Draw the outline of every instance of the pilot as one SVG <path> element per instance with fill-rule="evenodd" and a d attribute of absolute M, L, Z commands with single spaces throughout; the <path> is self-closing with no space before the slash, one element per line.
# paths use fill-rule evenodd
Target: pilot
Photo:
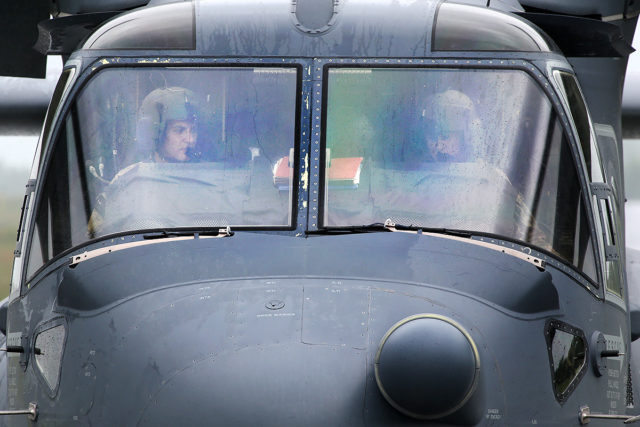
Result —
<path fill-rule="evenodd" d="M 177 163 L 195 161 L 198 157 L 195 150 L 198 135 L 197 130 L 198 105 L 194 93 L 187 89 L 179 87 L 158 88 L 149 93 L 144 99 L 138 112 L 137 129 L 137 139 L 135 148 L 131 150 L 129 164 L 117 173 L 111 181 L 113 183 L 136 168 L 137 162 Z M 90 236 L 94 236 L 102 230 L 104 222 L 104 205 L 108 197 L 104 192 L 98 195 L 95 206 L 88 223 L 88 232 Z"/>
<path fill-rule="evenodd" d="M 187 89 L 179 87 L 169 87 L 154 90 L 145 97 L 138 113 L 138 123 L 137 136 L 139 148 L 153 152 L 149 160 L 156 162 L 187 162 L 197 160 L 195 150 L 198 133 L 198 104 L 194 93 Z"/>
<path fill-rule="evenodd" d="M 462 162 L 473 161 L 475 155 L 474 151 L 477 140 L 480 124 L 477 118 L 472 100 L 462 92 L 455 90 L 449 90 L 434 95 L 429 104 L 428 108 L 423 111 L 423 115 L 429 120 L 426 141 L 427 151 L 433 162 Z"/>

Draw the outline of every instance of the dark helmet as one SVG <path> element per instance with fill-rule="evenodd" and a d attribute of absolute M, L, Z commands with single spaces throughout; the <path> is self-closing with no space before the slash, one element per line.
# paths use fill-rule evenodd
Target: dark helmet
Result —
<path fill-rule="evenodd" d="M 431 155 L 440 159 L 450 159 L 448 161 L 471 161 L 475 158 L 482 139 L 482 125 L 477 116 L 473 102 L 470 97 L 458 90 L 450 89 L 430 97 L 428 106 L 423 111 L 422 116 L 428 119 L 426 134 L 426 140 L 431 146 Z M 443 146 L 436 142 L 440 140 L 449 141 L 457 140 L 456 147 L 457 154 L 440 152 Z"/>
<path fill-rule="evenodd" d="M 195 94 L 190 90 L 179 87 L 169 87 L 156 89 L 149 93 L 143 101 L 138 113 L 137 137 L 139 146 L 149 148 L 151 152 L 159 142 L 166 127 L 167 123 L 171 120 L 184 120 L 196 122 L 198 117 L 198 104 Z"/>
<path fill-rule="evenodd" d="M 458 90 L 450 90 L 434 95 L 432 102 L 432 116 L 434 120 L 434 125 L 441 136 L 446 136 L 451 132 L 457 132 L 466 131 L 474 119 L 474 110 L 473 101 L 466 95 Z"/>

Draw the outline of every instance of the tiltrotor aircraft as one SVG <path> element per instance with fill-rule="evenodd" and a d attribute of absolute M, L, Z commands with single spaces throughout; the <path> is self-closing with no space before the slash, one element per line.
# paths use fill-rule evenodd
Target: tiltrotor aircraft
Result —
<path fill-rule="evenodd" d="M 1 315 L 6 341 L 1 366 L 0 421 L 10 426 L 313 425 L 545 426 L 618 425 L 638 421 L 638 366 L 633 358 L 632 341 L 640 336 L 640 312 L 629 296 L 638 283 L 637 252 L 625 251 L 622 157 L 621 91 L 640 1 L 468 0 L 313 0 L 231 1 L 59 0 L 41 4 L 42 10 L 14 8 L 15 22 L 40 14 L 39 52 L 64 56 L 65 64 L 46 115 L 24 200 L 10 290 Z M 37 73 L 35 62 L 19 52 L 6 73 Z"/>

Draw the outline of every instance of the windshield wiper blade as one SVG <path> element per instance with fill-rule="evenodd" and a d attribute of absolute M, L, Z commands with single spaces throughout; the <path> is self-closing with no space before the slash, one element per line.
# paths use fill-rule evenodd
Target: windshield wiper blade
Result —
<path fill-rule="evenodd" d="M 307 231 L 307 234 L 336 234 L 359 233 L 384 232 L 402 232 L 431 233 L 447 235 L 466 238 L 470 238 L 472 234 L 468 232 L 443 228 L 417 226 L 401 224 L 397 224 L 388 218 L 383 223 L 379 222 L 369 224 L 331 227 L 327 227 L 319 230 L 311 231 Z"/>
<path fill-rule="evenodd" d="M 233 236 L 234 233 L 231 230 L 229 226 L 224 228 L 206 229 L 194 231 L 195 230 L 164 230 L 143 234 L 143 239 L 148 240 L 171 238 L 177 237 L 192 236 L 197 239 L 201 236 L 217 236 L 224 237 Z"/>
<path fill-rule="evenodd" d="M 199 231 L 189 230 L 162 230 L 155 232 L 143 234 L 143 240 L 132 241 L 125 243 L 118 243 L 78 254 L 71 257 L 69 267 L 73 268 L 78 264 L 82 262 L 99 256 L 116 252 L 136 247 L 145 246 L 163 243 L 166 243 L 165 239 L 172 241 L 178 241 L 193 240 L 201 238 L 221 238 L 233 236 L 234 233 L 231 231 L 229 225 L 225 228 L 197 230 Z"/>
<path fill-rule="evenodd" d="M 484 241 L 483 239 L 477 240 L 472 238 L 472 233 L 458 230 L 452 230 L 444 228 L 432 228 L 408 226 L 394 223 L 388 218 L 384 225 L 392 231 L 408 233 L 427 234 L 439 234 L 442 238 L 451 239 L 485 247 L 492 250 L 510 255 L 532 264 L 541 271 L 545 271 L 546 263 L 543 259 L 531 255 L 531 249 L 527 247 L 522 250 L 518 250 L 493 242 Z"/>
<path fill-rule="evenodd" d="M 370 223 L 372 224 L 354 225 L 347 226 L 327 227 L 319 230 L 307 231 L 306 234 L 342 234 L 355 233 L 353 234 L 361 233 L 384 232 L 389 232 L 394 231 L 386 227 L 385 223 Z"/>
<path fill-rule="evenodd" d="M 393 222 L 389 219 L 387 219 L 384 224 L 385 228 L 387 228 L 391 231 L 415 231 L 419 233 L 423 232 L 428 233 L 440 234 L 466 238 L 472 238 L 472 233 L 466 231 L 456 230 L 446 228 L 438 227 L 427 227 L 399 224 Z"/>

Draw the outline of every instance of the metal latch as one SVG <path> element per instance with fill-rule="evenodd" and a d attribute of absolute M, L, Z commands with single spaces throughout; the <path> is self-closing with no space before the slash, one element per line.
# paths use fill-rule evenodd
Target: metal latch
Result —
<path fill-rule="evenodd" d="M 218 236 L 221 237 L 228 237 L 232 236 L 231 230 L 230 226 L 226 226 L 226 228 L 220 228 L 218 231 Z"/>
<path fill-rule="evenodd" d="M 8 353 L 18 353 L 20 358 L 19 362 L 20 366 L 26 371 L 29 355 L 29 341 L 28 336 L 24 336 L 19 332 L 12 333 L 8 333 L 6 343 L 4 350 Z"/>
<path fill-rule="evenodd" d="M 636 416 L 623 415 L 601 414 L 591 414 L 589 406 L 584 406 L 580 408 L 579 416 L 580 424 L 583 425 L 588 424 L 591 418 L 598 419 L 622 420 L 624 424 L 628 424 L 640 421 L 640 415 Z"/>
<path fill-rule="evenodd" d="M 0 411 L 0 416 L 5 415 L 26 415 L 30 421 L 36 421 L 38 416 L 37 403 L 33 402 L 30 402 L 28 408 L 24 410 L 8 410 Z"/>
<path fill-rule="evenodd" d="M 610 185 L 606 183 L 602 182 L 594 182 L 590 184 L 592 194 L 600 199 L 604 199 L 613 196 L 613 191 Z"/>

